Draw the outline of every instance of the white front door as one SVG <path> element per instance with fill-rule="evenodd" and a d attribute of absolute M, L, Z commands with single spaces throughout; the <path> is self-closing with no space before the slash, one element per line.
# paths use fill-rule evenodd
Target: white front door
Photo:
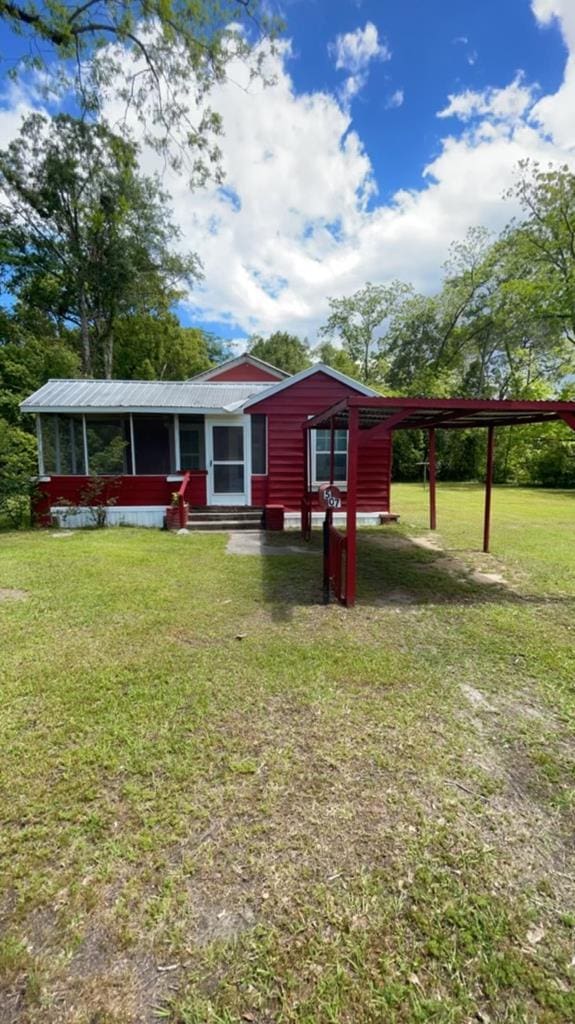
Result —
<path fill-rule="evenodd" d="M 208 505 L 247 505 L 249 501 L 249 417 L 206 419 L 207 435 L 208 478 Z"/>

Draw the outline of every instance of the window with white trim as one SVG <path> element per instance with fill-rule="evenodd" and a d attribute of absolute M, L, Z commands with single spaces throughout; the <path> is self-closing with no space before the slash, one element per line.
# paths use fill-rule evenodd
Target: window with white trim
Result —
<path fill-rule="evenodd" d="M 313 484 L 330 482 L 331 440 L 331 429 L 312 430 L 312 452 Z M 344 429 L 335 429 L 334 434 L 334 475 L 333 482 L 339 484 L 345 484 L 347 480 L 347 465 L 348 431 Z"/>
<path fill-rule="evenodd" d="M 190 470 L 205 470 L 204 440 L 204 424 L 196 422 L 187 421 L 181 417 L 179 426 L 180 444 L 180 466 L 176 469 L 185 471 Z"/>

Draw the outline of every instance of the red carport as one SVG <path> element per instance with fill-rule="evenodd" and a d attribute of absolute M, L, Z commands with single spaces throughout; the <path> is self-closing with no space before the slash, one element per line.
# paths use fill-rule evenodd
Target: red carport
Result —
<path fill-rule="evenodd" d="M 429 441 L 429 475 L 430 529 L 436 529 L 436 430 L 485 428 L 487 432 L 487 455 L 483 551 L 489 552 L 495 428 L 499 426 L 512 426 L 561 421 L 575 431 L 575 402 L 409 398 L 352 396 L 346 398 L 305 422 L 303 426 L 305 475 L 302 508 L 302 529 L 305 533 L 309 530 L 312 487 L 310 472 L 311 430 L 321 428 L 331 430 L 331 481 L 333 485 L 334 433 L 338 428 L 348 430 L 348 455 L 346 521 L 346 530 L 344 534 L 329 522 L 328 571 L 331 586 L 338 600 L 349 607 L 355 604 L 357 570 L 356 529 L 358 465 L 363 447 L 373 438 L 399 430 L 416 429 L 428 431 Z"/>

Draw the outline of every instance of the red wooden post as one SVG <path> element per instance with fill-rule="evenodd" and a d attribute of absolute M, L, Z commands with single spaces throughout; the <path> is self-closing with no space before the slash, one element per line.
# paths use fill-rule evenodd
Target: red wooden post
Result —
<path fill-rule="evenodd" d="M 429 429 L 429 492 L 430 530 L 436 530 L 437 526 L 436 501 L 436 437 L 435 428 Z"/>
<path fill-rule="evenodd" d="M 359 435 L 359 409 L 352 406 L 349 410 L 349 421 L 347 471 L 347 541 L 345 602 L 348 607 L 355 605 L 356 587 L 356 572 L 357 550 L 356 527 L 357 501 L 357 490 Z"/>
<path fill-rule="evenodd" d="M 487 455 L 486 478 L 485 503 L 484 523 L 483 546 L 483 552 L 488 553 L 490 549 L 491 504 L 492 494 L 494 452 L 494 427 L 489 425 L 488 430 Z"/>

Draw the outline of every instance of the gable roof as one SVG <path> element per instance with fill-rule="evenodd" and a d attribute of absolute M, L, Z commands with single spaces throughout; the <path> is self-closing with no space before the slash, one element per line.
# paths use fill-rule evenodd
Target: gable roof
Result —
<path fill-rule="evenodd" d="M 291 376 L 286 372 L 246 352 L 241 355 L 227 360 L 220 364 L 192 377 L 189 381 L 207 381 L 226 371 L 242 365 L 249 365 L 266 372 L 280 381 Z"/>
<path fill-rule="evenodd" d="M 355 390 L 360 394 L 369 397 L 381 397 L 380 393 L 352 378 L 323 363 L 319 362 L 279 383 L 267 388 L 261 395 L 253 396 L 243 402 L 244 407 L 247 411 L 250 406 L 267 399 L 311 376 L 320 372 Z"/>
<path fill-rule="evenodd" d="M 379 393 L 355 380 L 322 363 L 317 363 L 309 368 L 276 383 L 260 382 L 215 382 L 196 380 L 180 382 L 162 381 L 87 380 L 82 378 L 63 380 L 51 379 L 20 404 L 21 411 L 29 413 L 153 413 L 202 413 L 221 412 L 230 413 L 248 411 L 251 406 L 280 392 L 317 373 L 322 373 L 338 381 L 366 397 L 380 397 Z"/>
<path fill-rule="evenodd" d="M 160 412 L 234 412 L 247 398 L 258 395 L 262 398 L 271 386 L 266 383 L 241 383 L 231 382 L 221 383 L 101 380 L 72 379 L 68 380 L 50 380 L 20 404 L 23 412 L 83 413 Z"/>

